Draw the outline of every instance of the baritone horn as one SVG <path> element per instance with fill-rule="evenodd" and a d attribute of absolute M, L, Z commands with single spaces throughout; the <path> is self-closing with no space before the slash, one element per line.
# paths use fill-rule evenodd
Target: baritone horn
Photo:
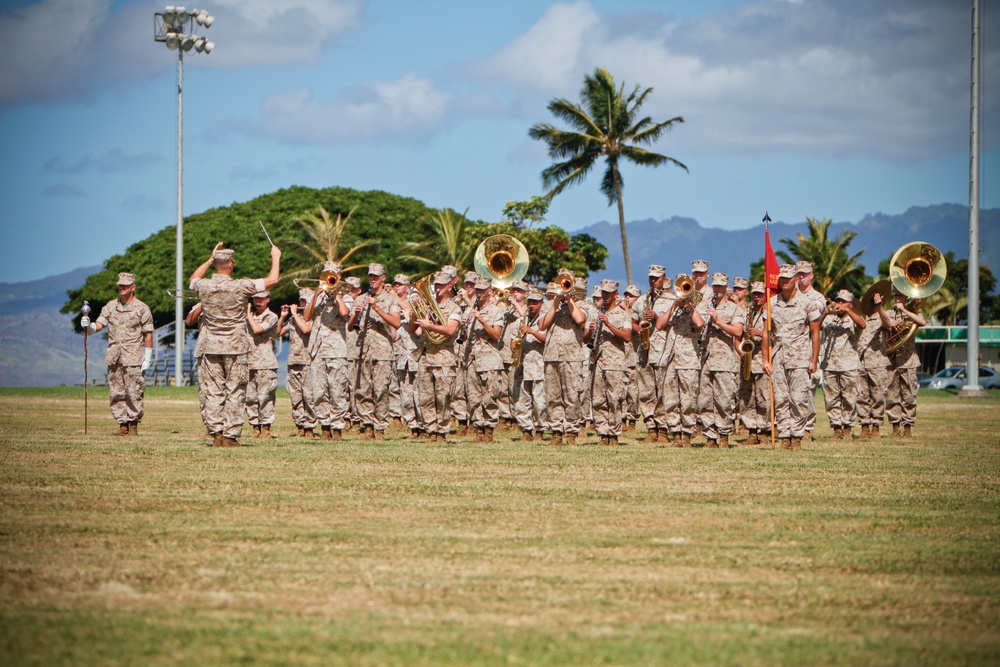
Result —
<path fill-rule="evenodd" d="M 406 298 L 413 310 L 415 319 L 428 319 L 435 324 L 443 325 L 446 319 L 439 306 L 431 287 L 431 274 L 418 280 L 408 293 Z M 423 333 L 426 339 L 433 344 L 440 345 L 448 341 L 449 337 L 444 334 L 437 333 L 424 330 Z"/>

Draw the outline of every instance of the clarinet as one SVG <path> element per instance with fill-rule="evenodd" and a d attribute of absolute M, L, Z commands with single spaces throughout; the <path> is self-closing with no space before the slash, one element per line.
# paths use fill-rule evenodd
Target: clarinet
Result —
<path fill-rule="evenodd" d="M 363 343 L 363 338 L 367 330 L 369 324 L 371 304 L 366 304 L 365 308 L 355 321 L 353 327 L 354 330 L 359 332 L 357 340 L 357 346 L 361 346 Z M 367 296 L 372 297 L 374 296 L 374 290 L 370 288 L 368 292 Z"/>
<path fill-rule="evenodd" d="M 604 322 L 599 319 L 592 333 L 590 341 L 587 343 L 587 347 L 593 350 L 599 341 L 602 331 Z M 601 308 L 599 312 L 603 314 L 607 312 L 607 300 L 602 300 Z"/>
<path fill-rule="evenodd" d="M 467 320 L 458 337 L 456 342 L 460 344 L 465 342 L 471 329 L 473 318 L 470 316 Z M 478 294 L 475 298 L 472 309 L 478 311 L 480 307 L 480 298 Z"/>
<path fill-rule="evenodd" d="M 710 319 L 705 324 L 699 336 L 698 343 L 700 348 L 704 349 L 706 342 L 707 336 L 711 323 Z M 718 304 L 718 295 L 713 295 L 710 306 L 713 310 Z"/>

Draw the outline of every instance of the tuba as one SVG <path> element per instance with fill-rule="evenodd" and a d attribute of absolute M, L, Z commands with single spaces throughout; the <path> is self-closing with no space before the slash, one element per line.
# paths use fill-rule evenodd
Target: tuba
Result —
<path fill-rule="evenodd" d="M 527 250 L 520 241 L 512 236 L 504 234 L 498 234 L 484 239 L 477 248 L 474 258 L 475 269 L 478 274 L 490 279 L 494 288 L 500 290 L 505 290 L 509 288 L 516 282 L 522 279 L 527 272 L 529 264 L 529 258 Z"/>
<path fill-rule="evenodd" d="M 446 320 L 430 287 L 431 275 L 419 279 L 410 290 L 406 297 L 413 311 L 415 319 L 428 319 L 439 325 L 443 325 Z M 429 342 L 436 345 L 441 345 L 450 338 L 443 334 L 427 331 L 423 331 L 424 335 Z"/>
<path fill-rule="evenodd" d="M 946 262 L 940 251 L 931 244 L 923 242 L 912 242 L 901 247 L 893 256 L 890 262 L 889 275 L 893 288 L 911 299 L 915 307 L 919 307 L 925 299 L 939 290 L 945 281 L 947 274 Z M 901 321 L 889 333 L 886 343 L 886 352 L 891 355 L 904 346 L 916 333 L 918 326 L 912 321 Z"/>

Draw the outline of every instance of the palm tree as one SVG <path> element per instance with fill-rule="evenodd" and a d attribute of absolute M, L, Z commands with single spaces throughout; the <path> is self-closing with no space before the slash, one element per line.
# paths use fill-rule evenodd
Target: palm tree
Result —
<path fill-rule="evenodd" d="M 566 131 L 544 123 L 535 124 L 529 131 L 529 137 L 547 142 L 550 157 L 557 161 L 542 172 L 543 187 L 555 186 L 544 196 L 550 199 L 570 186 L 583 181 L 600 157 L 605 158 L 605 169 L 600 191 L 607 197 L 609 205 L 617 203 L 627 283 L 632 284 L 632 278 L 622 198 L 623 182 L 619 163 L 622 159 L 644 166 L 655 167 L 670 163 L 688 171 L 686 166 L 672 157 L 652 152 L 640 147 L 652 145 L 675 124 L 684 122 L 680 116 L 655 124 L 650 117 L 637 118 L 639 109 L 653 89 L 641 90 L 638 85 L 626 96 L 624 84 L 616 88 L 612 75 L 600 67 L 591 75 L 585 77 L 579 106 L 565 99 L 553 99 L 547 109 L 571 128 Z"/>
<path fill-rule="evenodd" d="M 825 218 L 818 221 L 807 217 L 806 221 L 809 227 L 809 237 L 805 236 L 801 233 L 797 234 L 797 241 L 786 239 L 780 239 L 792 254 L 782 251 L 775 253 L 787 262 L 793 263 L 797 260 L 805 260 L 812 263 L 814 276 L 813 285 L 820 293 L 830 296 L 840 289 L 847 289 L 856 294 L 864 290 L 867 280 L 863 266 L 857 263 L 865 249 L 853 255 L 848 256 L 847 247 L 858 234 L 853 231 L 845 231 L 833 239 L 829 238 L 829 231 L 832 221 Z"/>
<path fill-rule="evenodd" d="M 292 220 L 304 228 L 312 243 L 305 243 L 296 239 L 286 239 L 290 244 L 302 249 L 315 261 L 307 267 L 287 273 L 284 277 L 290 280 L 297 278 L 317 276 L 322 270 L 323 264 L 327 261 L 333 261 L 344 265 L 343 273 L 366 266 L 365 264 L 347 265 L 349 258 L 360 249 L 378 244 L 376 240 L 367 240 L 356 243 L 343 255 L 338 254 L 341 241 L 356 207 L 351 210 L 345 217 L 338 213 L 334 219 L 322 205 L 318 205 L 315 212 L 310 211 Z"/>
<path fill-rule="evenodd" d="M 476 245 L 467 233 L 466 216 L 468 209 L 460 215 L 454 215 L 450 209 L 442 209 L 420 221 L 427 231 L 424 241 L 409 241 L 400 244 L 399 248 L 407 254 L 400 255 L 399 259 L 410 262 L 433 271 L 444 265 L 456 266 L 460 276 L 466 269 L 471 269 Z"/>

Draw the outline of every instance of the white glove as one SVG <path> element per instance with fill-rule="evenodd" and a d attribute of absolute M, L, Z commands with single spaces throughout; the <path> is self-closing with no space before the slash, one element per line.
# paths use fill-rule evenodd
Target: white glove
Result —
<path fill-rule="evenodd" d="M 151 365 L 153 349 L 151 348 L 144 348 L 144 360 L 141 365 L 140 371 L 144 373 Z"/>
<path fill-rule="evenodd" d="M 97 326 L 96 323 L 90 322 L 89 323 L 89 319 L 85 326 L 81 320 L 81 325 L 83 326 L 87 333 L 91 335 L 96 334 L 97 330 Z M 83 318 L 86 319 L 88 318 Z"/>
<path fill-rule="evenodd" d="M 89 317 L 85 315 L 81 317 L 80 324 L 81 328 L 85 328 L 84 329 L 88 328 L 91 323 L 91 321 Z"/>

